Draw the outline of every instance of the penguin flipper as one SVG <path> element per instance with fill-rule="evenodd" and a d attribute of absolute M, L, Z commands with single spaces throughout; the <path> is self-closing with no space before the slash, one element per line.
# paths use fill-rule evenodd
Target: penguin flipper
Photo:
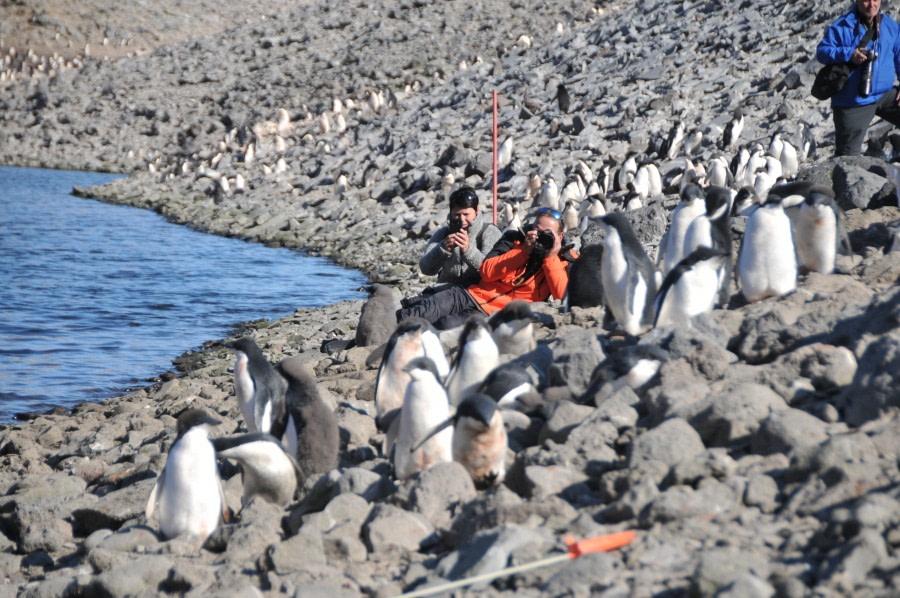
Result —
<path fill-rule="evenodd" d="M 657 252 L 655 264 L 658 269 L 665 264 L 663 264 L 665 250 L 669 233 L 669 229 L 667 229 L 660 240 L 657 248 Z"/>
<path fill-rule="evenodd" d="M 843 255 L 852 256 L 854 255 L 846 226 L 846 216 L 843 210 L 835 203 L 831 206 L 835 213 L 836 221 L 837 251 Z"/>
<path fill-rule="evenodd" d="M 163 492 L 164 480 L 164 471 L 160 473 L 148 499 L 145 509 L 145 516 L 147 521 L 149 522 L 154 512 L 158 496 Z"/>
<path fill-rule="evenodd" d="M 385 420 L 390 415 L 390 423 L 383 422 L 388 426 L 382 448 L 383 456 L 389 459 L 396 443 L 399 432 L 400 417 L 399 417 L 401 409 L 396 409 L 386 415 Z"/>
<path fill-rule="evenodd" d="M 222 484 L 221 478 L 217 478 L 217 487 L 220 499 L 220 503 L 222 511 L 222 521 L 226 523 L 230 522 L 232 513 L 230 509 L 227 504 L 224 492 L 224 488 Z"/>

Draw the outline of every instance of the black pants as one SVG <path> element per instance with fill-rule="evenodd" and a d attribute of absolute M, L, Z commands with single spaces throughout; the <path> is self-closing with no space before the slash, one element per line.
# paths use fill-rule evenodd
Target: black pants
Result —
<path fill-rule="evenodd" d="M 470 316 L 475 315 L 485 316 L 485 313 L 465 288 L 457 285 L 446 285 L 439 287 L 427 289 L 420 295 L 410 298 L 401 300 L 401 308 L 396 312 L 397 322 L 411 316 L 417 316 L 423 318 L 431 323 L 440 330 L 447 330 L 463 324 Z"/>
<path fill-rule="evenodd" d="M 874 103 L 863 106 L 833 109 L 833 116 L 835 128 L 835 156 L 858 155 L 862 154 L 862 146 L 870 123 L 875 114 L 896 126 L 900 127 L 900 108 L 894 101 L 899 91 L 895 88 L 886 92 Z"/>

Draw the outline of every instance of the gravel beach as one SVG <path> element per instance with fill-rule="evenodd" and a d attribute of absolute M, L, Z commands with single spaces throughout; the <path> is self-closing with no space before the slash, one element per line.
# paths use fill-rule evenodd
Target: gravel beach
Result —
<path fill-rule="evenodd" d="M 848 3 L 597 1 L 313 3 L 162 2 L 150 7 L 92 0 L 84 3 L 4 1 L 0 41 L 0 164 L 117 172 L 130 175 L 107 186 L 73 190 L 75 195 L 149 209 L 192 228 L 329 257 L 409 296 L 434 281 L 418 272 L 418 259 L 431 233 L 445 220 L 450 187 L 465 181 L 487 201 L 491 190 L 491 91 L 499 92 L 499 142 L 512 141 L 498 178 L 501 218 L 506 204 L 531 209 L 533 176 L 565 187 L 581 161 L 597 177 L 636 154 L 653 154 L 677 120 L 701 140 L 690 159 L 705 166 L 719 151 L 729 160 L 747 143 L 768 144 L 775 132 L 798 143 L 807 128 L 818 148 L 801 163 L 797 178 L 830 186 L 844 211 L 854 256 L 840 256 L 835 274 L 804 274 L 791 294 L 746 305 L 733 284 L 729 308 L 645 333 L 638 342 L 665 355 L 657 376 L 639 389 L 598 390 L 597 376 L 635 347 L 607 322 L 603 307 L 563 309 L 544 303 L 537 349 L 520 357 L 543 393 L 538 409 L 506 421 L 510 440 L 505 483 L 491 490 L 477 490 L 460 463 L 440 464 L 402 483 L 393 479 L 375 420 L 376 345 L 323 352 L 324 341 L 356 338 L 362 300 L 297 311 L 286 319 L 245 323 L 233 338 L 251 334 L 272 363 L 295 357 L 315 375 L 320 392 L 337 417 L 341 440 L 339 468 L 305 480 L 300 499 L 283 508 L 255 500 L 199 550 L 177 539 L 165 541 L 143 510 L 175 437 L 175 417 L 188 407 L 203 407 L 223 421 L 215 436 L 243 429 L 226 338 L 177 357 L 157 383 L 130 394 L 0 427 L 0 596 L 124 596 L 170 594 L 201 596 L 391 596 L 565 553 L 565 540 L 636 529 L 636 540 L 621 550 L 590 555 L 470 587 L 465 595 L 582 596 L 891 596 L 900 584 L 900 285 L 900 207 L 887 123 L 873 123 L 866 157 L 834 159 L 831 109 L 807 93 L 816 73 L 815 44 Z M 627 214 L 652 258 L 679 195 L 675 181 L 686 162 L 680 157 L 658 161 L 666 189 Z M 229 506 L 240 511 L 241 478 L 235 465 L 220 466 Z M 722 147 L 723 132 L 738 107 L 747 121 L 737 145 Z M 607 209 L 624 209 L 627 191 L 609 192 Z M 747 220 L 737 216 L 731 226 L 737 245 Z M 599 233 L 593 224 L 578 239 L 586 245 Z"/>

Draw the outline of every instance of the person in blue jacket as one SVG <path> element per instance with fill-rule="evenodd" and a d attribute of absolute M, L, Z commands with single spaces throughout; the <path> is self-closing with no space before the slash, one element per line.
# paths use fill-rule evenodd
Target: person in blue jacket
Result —
<path fill-rule="evenodd" d="M 822 64 L 849 63 L 854 64 L 844 88 L 831 98 L 835 131 L 835 156 L 859 155 L 871 120 L 876 114 L 896 126 L 900 126 L 900 96 L 894 85 L 896 75 L 900 70 L 900 26 L 891 16 L 881 12 L 881 0 L 856 0 L 851 10 L 829 26 L 817 47 L 816 58 Z M 868 42 L 865 52 L 857 47 L 870 27 L 875 28 L 872 40 Z M 864 74 L 871 59 L 871 89 L 867 94 L 864 85 Z"/>

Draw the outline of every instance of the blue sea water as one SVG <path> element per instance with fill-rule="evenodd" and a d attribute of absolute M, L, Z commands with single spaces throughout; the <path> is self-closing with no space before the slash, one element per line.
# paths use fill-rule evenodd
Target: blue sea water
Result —
<path fill-rule="evenodd" d="M 336 266 L 326 259 L 197 232 L 168 222 L 156 213 L 70 196 L 73 185 L 95 185 L 113 180 L 115 176 L 95 173 L 0 167 L 0 422 L 10 422 L 16 414 L 59 406 L 70 408 L 82 402 L 103 400 L 147 383 L 149 379 L 171 368 L 171 360 L 208 340 L 226 337 L 240 322 L 290 315 L 296 308 L 321 306 L 365 296 L 357 290 L 367 281 L 361 273 Z"/>

